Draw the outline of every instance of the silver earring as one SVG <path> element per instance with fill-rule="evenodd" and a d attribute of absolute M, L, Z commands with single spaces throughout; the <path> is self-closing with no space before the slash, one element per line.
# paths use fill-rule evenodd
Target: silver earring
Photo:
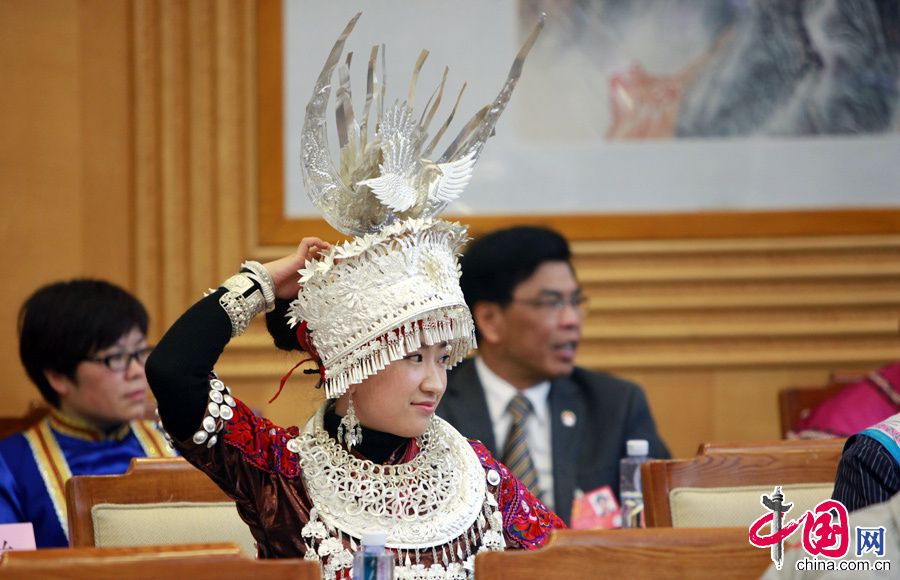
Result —
<path fill-rule="evenodd" d="M 341 420 L 337 432 L 338 443 L 346 443 L 348 451 L 354 446 L 359 446 L 362 441 L 362 433 L 361 426 L 355 412 L 351 395 L 349 396 L 348 407 L 345 415 Z"/>

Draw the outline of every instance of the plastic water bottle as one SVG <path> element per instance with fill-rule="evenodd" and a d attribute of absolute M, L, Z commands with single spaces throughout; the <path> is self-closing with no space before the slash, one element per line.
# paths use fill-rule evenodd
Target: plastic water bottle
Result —
<path fill-rule="evenodd" d="M 382 531 L 371 531 L 362 533 L 360 550 L 354 554 L 352 573 L 353 580 L 394 580 L 394 555 L 389 551 L 385 549 L 386 533 Z"/>
<path fill-rule="evenodd" d="M 626 444 L 627 455 L 620 460 L 620 494 L 622 514 L 622 528 L 633 528 L 644 527 L 644 508 L 641 483 L 641 466 L 648 458 L 649 445 L 647 440 L 628 440 Z"/>

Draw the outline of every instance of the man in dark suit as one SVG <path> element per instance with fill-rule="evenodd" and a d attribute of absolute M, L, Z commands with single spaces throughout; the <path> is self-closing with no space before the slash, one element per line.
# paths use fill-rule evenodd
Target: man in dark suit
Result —
<path fill-rule="evenodd" d="M 570 262 L 570 249 L 564 237 L 547 228 L 520 226 L 492 232 L 473 243 L 461 259 L 461 287 L 475 321 L 479 345 L 478 356 L 465 361 L 449 372 L 447 389 L 436 412 L 469 438 L 479 440 L 511 469 L 512 449 L 507 458 L 503 447 L 518 418 L 508 406 L 517 394 L 525 395 L 525 441 L 537 477 L 530 488 L 569 525 L 573 499 L 579 491 L 588 492 L 607 485 L 619 496 L 618 466 L 629 439 L 648 439 L 651 458 L 670 458 L 669 452 L 659 435 L 641 387 L 606 373 L 589 371 L 574 364 L 586 302 Z"/>

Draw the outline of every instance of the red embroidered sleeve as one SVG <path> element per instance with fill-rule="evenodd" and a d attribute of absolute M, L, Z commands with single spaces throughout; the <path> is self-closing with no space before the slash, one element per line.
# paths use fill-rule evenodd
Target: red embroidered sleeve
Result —
<path fill-rule="evenodd" d="M 469 440 L 470 444 L 478 456 L 485 470 L 493 469 L 499 473 L 501 480 L 498 492 L 498 498 L 501 512 L 503 516 L 503 526 L 508 539 L 515 545 L 509 546 L 527 549 L 539 549 L 548 539 L 551 530 L 567 528 L 562 520 L 539 500 L 531 494 L 523 484 L 501 463 L 494 458 L 481 442 Z"/>
<path fill-rule="evenodd" d="M 237 399 L 234 416 L 225 426 L 222 432 L 222 438 L 225 443 L 239 450 L 248 462 L 269 473 L 278 473 L 291 479 L 300 475 L 300 467 L 296 454 L 287 450 L 287 441 L 297 436 L 300 430 L 296 427 L 284 428 L 275 426 L 270 420 L 255 415 L 247 406 Z"/>

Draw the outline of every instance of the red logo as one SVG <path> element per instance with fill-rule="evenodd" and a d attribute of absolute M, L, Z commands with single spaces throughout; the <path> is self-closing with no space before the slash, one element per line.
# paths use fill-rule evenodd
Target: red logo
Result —
<path fill-rule="evenodd" d="M 794 533 L 802 523 L 802 546 L 812 556 L 820 555 L 831 558 L 842 558 L 848 553 L 850 542 L 849 524 L 846 506 L 837 501 L 829 499 L 821 502 L 812 510 L 808 511 L 796 520 L 783 521 L 784 515 L 794 504 L 784 504 L 780 487 L 776 487 L 772 497 L 762 496 L 761 503 L 770 510 L 749 527 L 749 540 L 752 545 L 759 548 L 772 547 L 772 559 L 780 570 L 783 556 L 783 541 Z M 760 529 L 767 524 L 770 525 L 771 534 L 764 536 L 760 535 Z"/>

